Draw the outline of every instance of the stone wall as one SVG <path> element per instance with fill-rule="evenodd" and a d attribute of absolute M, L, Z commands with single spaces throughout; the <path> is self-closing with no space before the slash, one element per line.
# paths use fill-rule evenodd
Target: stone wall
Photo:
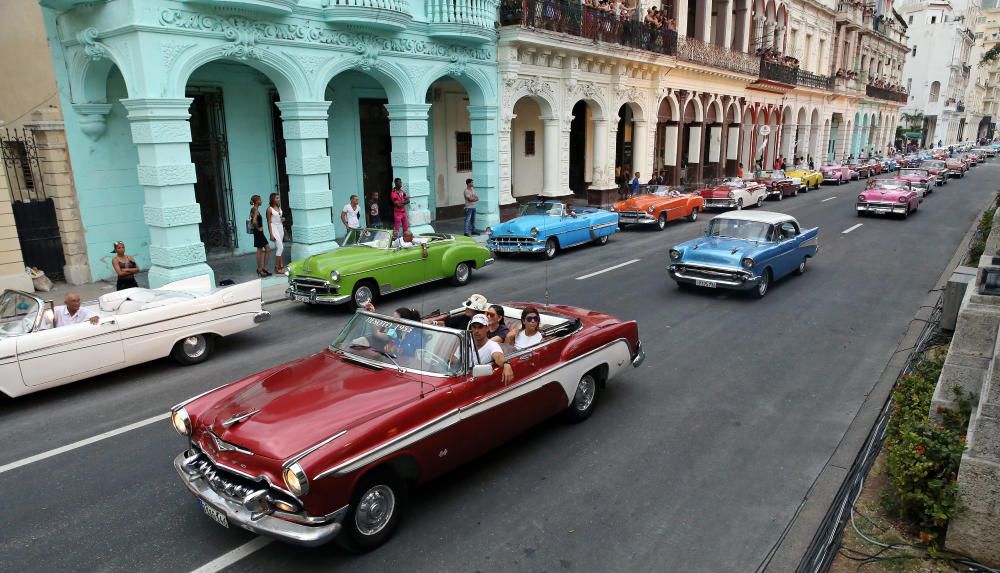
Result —
<path fill-rule="evenodd" d="M 0 289 L 14 289 L 32 292 L 33 288 L 31 280 L 24 272 L 25 267 L 22 256 L 12 209 L 12 198 L 5 170 L 0 167 Z"/>

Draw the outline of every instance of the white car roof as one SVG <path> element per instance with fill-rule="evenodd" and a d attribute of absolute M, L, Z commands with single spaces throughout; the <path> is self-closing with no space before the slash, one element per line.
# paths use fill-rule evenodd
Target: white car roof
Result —
<path fill-rule="evenodd" d="M 755 211 L 742 210 L 740 211 L 730 211 L 719 215 L 715 218 L 721 218 L 765 223 L 770 224 L 776 224 L 788 221 L 798 222 L 792 216 L 782 213 L 754 210 Z"/>

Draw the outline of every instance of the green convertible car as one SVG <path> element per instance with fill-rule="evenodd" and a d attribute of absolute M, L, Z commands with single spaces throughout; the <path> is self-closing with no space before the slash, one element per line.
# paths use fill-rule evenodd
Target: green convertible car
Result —
<path fill-rule="evenodd" d="M 463 285 L 469 282 L 473 269 L 480 269 L 494 262 L 489 250 L 469 237 L 435 233 L 415 236 L 413 247 L 403 248 L 394 246 L 393 231 L 382 229 L 355 229 L 346 235 L 340 248 L 293 262 L 288 265 L 289 285 L 285 292 L 288 299 L 314 304 L 349 304 L 354 307 L 362 307 L 379 296 L 414 286 L 450 277 L 454 285 Z M 426 257 L 421 243 L 426 243 Z"/>

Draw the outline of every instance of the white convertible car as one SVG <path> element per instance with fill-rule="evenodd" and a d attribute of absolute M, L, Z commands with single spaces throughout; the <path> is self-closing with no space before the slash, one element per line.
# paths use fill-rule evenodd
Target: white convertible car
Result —
<path fill-rule="evenodd" d="M 269 318 L 270 314 L 262 309 L 260 280 L 214 289 L 207 275 L 175 282 L 156 289 L 133 288 L 102 295 L 99 300 L 81 305 L 98 314 L 99 322 L 95 325 L 88 322 L 50 329 L 53 304 L 26 292 L 5 289 L 0 300 L 0 393 L 15 397 L 64 384 L 170 355 L 182 364 L 194 364 L 204 361 L 212 351 L 215 337 L 230 335 L 253 327 Z"/>

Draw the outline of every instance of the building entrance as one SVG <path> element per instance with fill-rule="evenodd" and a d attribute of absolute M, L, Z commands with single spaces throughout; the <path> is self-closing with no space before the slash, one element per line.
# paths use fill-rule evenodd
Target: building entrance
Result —
<path fill-rule="evenodd" d="M 188 88 L 186 96 L 193 99 L 190 110 L 191 140 L 190 146 L 191 158 L 196 170 L 195 195 L 201 211 L 200 237 L 207 250 L 228 250 L 237 246 L 237 240 L 228 153 L 228 148 L 222 90 L 217 88 Z"/>
<path fill-rule="evenodd" d="M 364 194 L 363 203 L 367 214 L 367 207 L 372 201 L 373 193 L 379 193 L 379 206 L 380 216 L 383 226 L 391 227 L 393 223 L 392 206 L 390 194 L 393 184 L 391 161 L 391 148 L 390 125 L 385 99 L 359 99 L 359 108 Z"/>

